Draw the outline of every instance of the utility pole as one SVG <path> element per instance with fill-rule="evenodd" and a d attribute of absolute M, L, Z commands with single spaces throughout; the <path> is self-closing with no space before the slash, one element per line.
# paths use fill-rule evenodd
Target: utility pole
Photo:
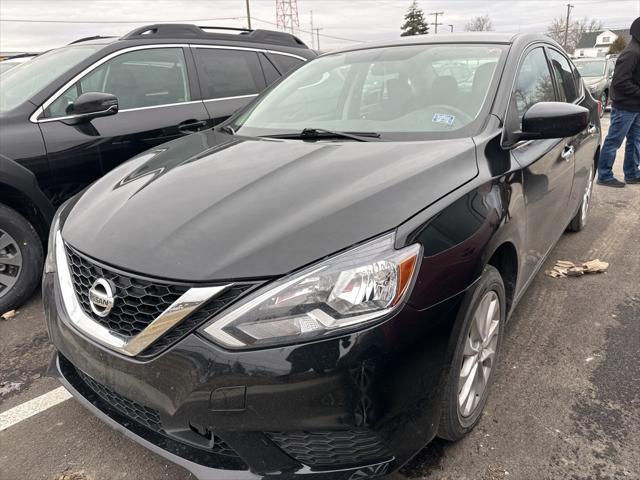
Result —
<path fill-rule="evenodd" d="M 311 9 L 310 14 L 310 27 L 311 35 L 312 49 L 315 49 L 315 44 L 314 29 L 313 16 L 313 12 Z"/>
<path fill-rule="evenodd" d="M 251 30 L 251 23 L 250 4 L 250 0 L 246 0 L 246 13 L 247 19 L 248 29 Z"/>
<path fill-rule="evenodd" d="M 573 7 L 575 6 L 569 3 L 567 5 L 567 16 L 566 20 L 564 38 L 564 42 L 563 46 L 566 51 L 567 47 L 568 34 L 569 24 L 570 12 Z"/>
<path fill-rule="evenodd" d="M 452 24 L 448 24 L 448 25 L 450 28 L 450 32 L 453 33 L 454 27 L 454 25 Z"/>
<path fill-rule="evenodd" d="M 438 27 L 439 25 L 443 25 L 442 23 L 438 23 L 438 16 L 440 16 L 444 15 L 444 12 L 440 12 L 436 11 L 436 12 L 429 13 L 428 15 L 432 15 L 435 16 L 435 22 L 430 24 L 435 26 L 435 34 L 439 33 L 438 32 Z"/>
<path fill-rule="evenodd" d="M 324 28 L 317 27 L 315 28 L 316 34 L 316 48 L 319 52 L 320 48 L 320 33 L 318 32 Z"/>

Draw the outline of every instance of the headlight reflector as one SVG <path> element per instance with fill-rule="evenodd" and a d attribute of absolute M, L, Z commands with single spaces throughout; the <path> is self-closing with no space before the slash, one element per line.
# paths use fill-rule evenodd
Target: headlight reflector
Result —
<path fill-rule="evenodd" d="M 415 275 L 420 257 L 421 245 L 414 244 L 399 250 L 394 249 L 395 234 L 389 234 L 329 258 L 310 267 L 269 284 L 226 312 L 215 318 L 201 332 L 224 346 L 232 348 L 246 348 L 300 341 L 328 335 L 343 329 L 358 327 L 374 321 L 394 310 L 401 303 Z"/>

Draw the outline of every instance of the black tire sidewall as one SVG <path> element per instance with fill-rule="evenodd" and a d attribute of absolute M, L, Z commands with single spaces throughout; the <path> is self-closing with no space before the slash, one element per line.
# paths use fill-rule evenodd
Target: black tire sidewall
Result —
<path fill-rule="evenodd" d="M 35 229 L 24 217 L 14 210 L 0 203 L 0 228 L 4 230 L 18 243 L 22 256 L 22 266 L 17 281 L 11 289 L 0 298 L 0 314 L 19 307 L 28 299 L 40 282 L 43 267 L 44 255 L 42 242 Z"/>
<path fill-rule="evenodd" d="M 495 375 L 496 368 L 499 360 L 506 318 L 506 296 L 503 280 L 495 266 L 486 266 L 480 279 L 471 291 L 467 292 L 467 297 L 461 309 L 459 327 L 456 331 L 457 338 L 443 398 L 440 426 L 438 436 L 448 440 L 456 440 L 464 436 L 476 425 L 479 420 L 487 400 Z M 498 342 L 494 362 L 494 366 L 480 402 L 471 416 L 464 418 L 460 415 L 458 407 L 458 389 L 459 373 L 462 365 L 464 346 L 464 342 L 468 335 L 474 313 L 484 295 L 492 290 L 496 291 L 500 304 L 500 321 Z"/>

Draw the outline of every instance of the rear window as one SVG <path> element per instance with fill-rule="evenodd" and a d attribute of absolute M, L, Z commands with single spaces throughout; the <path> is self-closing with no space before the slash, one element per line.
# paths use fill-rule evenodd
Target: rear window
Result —
<path fill-rule="evenodd" d="M 298 58 L 280 54 L 269 54 L 269 58 L 276 66 L 282 75 L 284 75 L 294 69 L 297 68 L 305 62 Z"/>
<path fill-rule="evenodd" d="M 210 48 L 197 48 L 195 51 L 199 77 L 202 88 L 202 92 L 204 100 L 256 94 L 265 88 L 266 84 L 259 61 L 257 53 L 252 51 Z"/>

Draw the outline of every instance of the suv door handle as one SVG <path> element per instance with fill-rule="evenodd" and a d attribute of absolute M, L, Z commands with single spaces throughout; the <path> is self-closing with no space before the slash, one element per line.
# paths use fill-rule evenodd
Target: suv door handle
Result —
<path fill-rule="evenodd" d="M 206 126 L 207 122 L 206 121 L 186 120 L 178 125 L 178 130 L 181 132 L 194 132 L 198 131 Z"/>
<path fill-rule="evenodd" d="M 592 134 L 595 133 L 597 128 L 595 124 L 589 124 L 587 131 L 588 134 Z"/>
<path fill-rule="evenodd" d="M 575 152 L 575 147 L 572 145 L 566 145 L 563 150 L 561 154 L 561 156 L 564 160 L 569 161 L 571 157 Z"/>

